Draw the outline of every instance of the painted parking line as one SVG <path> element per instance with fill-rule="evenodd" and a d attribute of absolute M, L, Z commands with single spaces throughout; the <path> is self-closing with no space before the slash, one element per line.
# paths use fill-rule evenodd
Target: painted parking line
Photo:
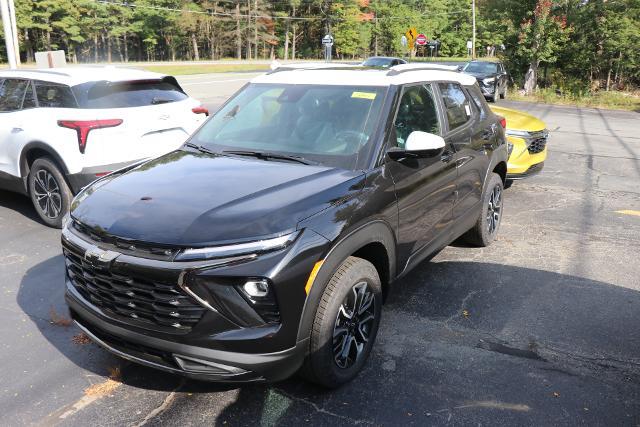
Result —
<path fill-rule="evenodd" d="M 640 211 L 636 210 L 619 210 L 614 212 L 622 214 L 626 215 L 637 216 L 639 216 L 640 218 Z"/>

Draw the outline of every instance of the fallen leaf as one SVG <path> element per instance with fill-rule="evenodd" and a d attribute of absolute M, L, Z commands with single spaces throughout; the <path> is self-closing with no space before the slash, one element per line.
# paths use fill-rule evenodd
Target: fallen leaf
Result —
<path fill-rule="evenodd" d="M 68 327 L 72 324 L 72 322 L 70 318 L 64 316 L 59 314 L 55 309 L 54 307 L 51 307 L 50 312 L 50 323 L 57 326 Z"/>
<path fill-rule="evenodd" d="M 91 343 L 91 339 L 85 334 L 82 332 L 72 337 L 72 341 L 74 344 L 81 345 L 85 345 Z"/>
<path fill-rule="evenodd" d="M 462 313 L 465 318 L 469 317 L 469 312 L 467 310 L 463 310 Z"/>
<path fill-rule="evenodd" d="M 553 397 L 557 398 L 561 396 L 560 395 L 558 392 L 553 392 Z"/>

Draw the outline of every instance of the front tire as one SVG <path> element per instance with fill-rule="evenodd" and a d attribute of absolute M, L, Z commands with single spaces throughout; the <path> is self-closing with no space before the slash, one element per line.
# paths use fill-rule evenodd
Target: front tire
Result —
<path fill-rule="evenodd" d="M 36 211 L 44 223 L 50 227 L 61 228 L 63 218 L 69 210 L 72 198 L 72 194 L 70 189 L 58 167 L 50 158 L 43 157 L 37 159 L 32 163 L 28 177 L 29 195 Z"/>
<path fill-rule="evenodd" d="M 467 232 L 464 237 L 467 242 L 478 247 L 485 247 L 490 245 L 497 235 L 501 221 L 503 212 L 503 195 L 504 185 L 501 177 L 495 173 L 491 173 L 483 194 L 482 201 L 482 208 L 481 213 L 474 227 Z"/>
<path fill-rule="evenodd" d="M 376 337 L 381 315 L 382 298 L 380 278 L 374 266 L 364 259 L 349 256 L 333 275 L 326 287 L 319 304 L 311 331 L 309 350 L 300 374 L 311 382 L 330 388 L 335 388 L 353 379 L 362 368 L 367 360 Z"/>
<path fill-rule="evenodd" d="M 500 95 L 500 99 L 506 99 L 507 95 L 507 85 L 505 84 L 504 88 L 501 94 Z"/>

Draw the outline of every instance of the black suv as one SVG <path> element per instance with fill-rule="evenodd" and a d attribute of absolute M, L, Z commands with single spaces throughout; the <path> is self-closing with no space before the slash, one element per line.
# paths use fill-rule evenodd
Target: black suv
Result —
<path fill-rule="evenodd" d="M 492 102 L 496 102 L 498 98 L 505 99 L 507 95 L 508 85 L 508 75 L 503 63 L 496 61 L 471 61 L 462 67 L 462 71 L 475 77 L 482 92 L 485 97 Z"/>
<path fill-rule="evenodd" d="M 500 225 L 507 153 L 502 120 L 491 112 L 473 78 L 456 72 L 414 69 L 402 72 L 365 69 L 297 70 L 276 71 L 255 79 L 232 98 L 192 136 L 183 148 L 158 158 L 119 170 L 94 182 L 75 198 L 61 236 L 66 265 L 66 298 L 74 321 L 96 342 L 124 358 L 169 372 L 212 381 L 281 380 L 300 370 L 306 378 L 332 388 L 352 379 L 365 363 L 376 338 L 384 295 L 413 267 L 461 236 L 479 247 L 492 243 Z"/>

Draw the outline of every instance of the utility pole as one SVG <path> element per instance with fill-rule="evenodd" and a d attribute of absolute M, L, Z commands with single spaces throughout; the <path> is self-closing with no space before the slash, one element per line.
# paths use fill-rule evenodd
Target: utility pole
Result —
<path fill-rule="evenodd" d="M 17 69 L 17 59 L 16 61 L 17 53 L 16 49 L 17 43 L 17 34 L 14 33 L 15 21 L 12 24 L 8 0 L 0 0 L 0 12 L 2 16 L 2 22 L 4 30 L 5 41 L 8 61 L 11 69 Z"/>
<path fill-rule="evenodd" d="M 19 43 L 18 33 L 16 19 L 15 11 L 14 0 L 8 0 L 9 12 L 9 16 L 12 24 L 14 47 L 15 57 L 17 65 L 21 64 L 20 56 Z"/>
<path fill-rule="evenodd" d="M 472 59 L 476 59 L 476 15 L 475 0 L 472 0 L 472 32 L 473 30 L 472 39 Z"/>

